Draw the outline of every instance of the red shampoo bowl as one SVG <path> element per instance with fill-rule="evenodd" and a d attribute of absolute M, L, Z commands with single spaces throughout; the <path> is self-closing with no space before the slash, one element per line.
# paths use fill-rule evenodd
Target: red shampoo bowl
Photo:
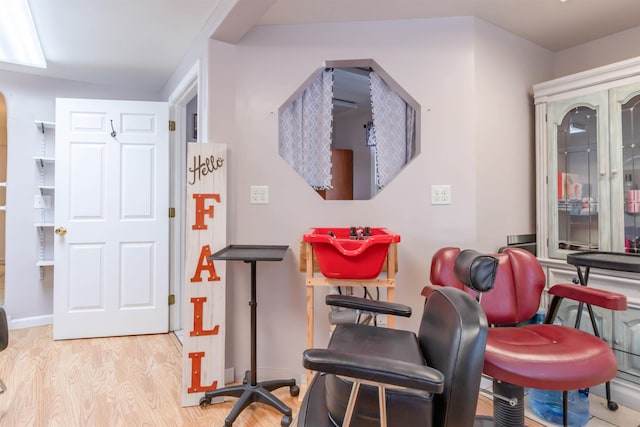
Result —
<path fill-rule="evenodd" d="M 350 228 L 313 228 L 310 233 L 304 235 L 302 241 L 312 243 L 314 253 L 321 271 L 325 277 L 336 279 L 373 279 L 380 274 L 390 244 L 400 242 L 400 235 L 394 234 L 383 228 L 370 228 L 370 235 L 358 240 L 350 238 Z"/>

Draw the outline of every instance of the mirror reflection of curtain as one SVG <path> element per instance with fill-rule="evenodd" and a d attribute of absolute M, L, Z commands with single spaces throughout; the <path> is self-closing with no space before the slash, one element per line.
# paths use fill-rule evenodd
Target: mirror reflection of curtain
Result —
<path fill-rule="evenodd" d="M 375 161 L 377 188 L 383 188 L 392 180 L 414 155 L 415 137 L 415 110 L 404 101 L 394 90 L 390 88 L 378 74 L 372 71 L 370 75 L 370 89 L 372 108 L 373 128 L 375 143 Z"/>
<path fill-rule="evenodd" d="M 304 91 L 302 95 L 296 99 L 281 113 L 280 122 L 280 134 L 279 153 L 306 181 L 312 187 L 317 190 L 331 189 L 331 164 L 333 73 L 333 69 L 327 69 L 320 73 Z"/>

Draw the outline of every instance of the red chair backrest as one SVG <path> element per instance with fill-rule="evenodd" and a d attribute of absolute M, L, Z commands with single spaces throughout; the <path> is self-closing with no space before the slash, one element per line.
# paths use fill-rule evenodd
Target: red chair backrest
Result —
<path fill-rule="evenodd" d="M 539 308 L 541 295 L 546 281 L 544 273 L 536 257 L 528 251 L 517 248 L 507 248 L 501 253 L 491 255 L 498 259 L 499 263 L 494 288 L 490 291 L 483 294 L 481 298 L 481 304 L 490 325 L 512 325 L 528 320 L 534 316 Z M 432 258 L 430 277 L 431 284 L 441 286 L 451 286 L 461 289 L 475 297 L 477 293 L 466 287 L 456 279 L 453 268 L 456 257 L 460 252 L 460 248 L 449 247 L 438 250 Z"/>

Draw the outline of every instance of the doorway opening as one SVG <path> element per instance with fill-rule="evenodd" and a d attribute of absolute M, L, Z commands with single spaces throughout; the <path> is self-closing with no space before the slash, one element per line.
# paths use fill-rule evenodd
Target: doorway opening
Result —
<path fill-rule="evenodd" d="M 175 132 L 171 132 L 171 145 L 170 200 L 171 206 L 175 208 L 175 216 L 170 222 L 170 286 L 169 293 L 174 296 L 173 303 L 169 307 L 169 330 L 174 332 L 181 342 L 183 293 L 185 278 L 185 272 L 184 259 L 185 255 L 186 199 L 186 151 L 188 142 L 199 142 L 200 138 L 199 132 L 201 97 L 198 97 L 199 85 L 199 62 L 197 62 L 186 75 L 169 98 L 170 110 L 170 119 L 176 123 Z"/>

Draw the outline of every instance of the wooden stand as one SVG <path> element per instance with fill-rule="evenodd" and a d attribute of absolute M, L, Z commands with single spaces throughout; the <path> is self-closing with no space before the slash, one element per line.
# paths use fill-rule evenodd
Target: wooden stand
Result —
<path fill-rule="evenodd" d="M 395 273 L 397 270 L 397 243 L 390 244 L 385 263 L 382 271 L 386 273 L 386 279 L 379 278 L 362 280 L 358 279 L 331 279 L 323 276 L 315 277 L 315 273 L 320 271 L 314 261 L 313 245 L 308 242 L 301 242 L 300 261 L 300 269 L 306 272 L 306 284 L 307 294 L 306 298 L 307 312 L 307 348 L 313 348 L 314 341 L 313 337 L 314 323 L 314 287 L 319 286 L 340 286 L 363 287 L 371 286 L 387 288 L 387 301 L 391 302 L 395 302 Z M 392 316 L 389 316 L 387 322 L 388 327 L 394 328 L 394 320 Z M 310 370 L 307 375 L 307 384 L 312 379 Z"/>

